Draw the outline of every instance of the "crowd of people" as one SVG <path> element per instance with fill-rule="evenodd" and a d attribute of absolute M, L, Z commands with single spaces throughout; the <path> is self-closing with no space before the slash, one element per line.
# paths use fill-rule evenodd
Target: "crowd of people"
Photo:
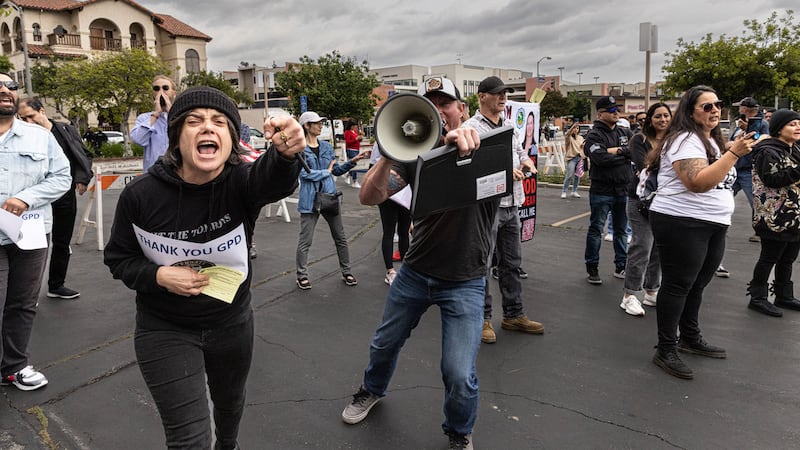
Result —
<path fill-rule="evenodd" d="M 250 287 L 254 229 L 260 208 L 298 191 L 300 220 L 296 257 L 296 285 L 303 291 L 311 288 L 307 261 L 319 215 L 327 221 L 336 248 L 342 280 L 349 287 L 358 283 L 352 272 L 335 176 L 344 176 L 358 191 L 361 204 L 378 206 L 383 226 L 381 244 L 388 290 L 383 315 L 372 338 L 362 384 L 340 416 L 346 424 L 360 423 L 387 393 L 402 348 L 428 307 L 438 306 L 441 316 L 444 430 L 451 448 L 471 448 L 479 401 L 476 359 L 481 344 L 495 344 L 489 281 L 496 272 L 502 297 L 502 329 L 542 335 L 545 325 L 527 318 L 522 296 L 519 206 L 523 203 L 522 180 L 537 170 L 522 141 L 511 139 L 513 183 L 507 195 L 412 219 L 406 204 L 395 197 L 415 184 L 416 162 L 401 164 L 374 147 L 370 167 L 360 183 L 350 175 L 358 162 L 371 154 L 361 151 L 357 123 L 346 131 L 346 160 L 339 162 L 330 143 L 318 139 L 325 119 L 311 110 L 298 117 L 269 117 L 264 122 L 265 135 L 273 142 L 268 150 L 249 159 L 243 156 L 239 145 L 243 128 L 236 104 L 223 93 L 210 87 L 197 87 L 178 93 L 168 76 L 153 79 L 153 111 L 139 115 L 131 138 L 145 147 L 145 174 L 129 184 L 121 193 L 104 259 L 112 275 L 136 293 L 135 352 L 139 368 L 162 419 L 167 447 L 238 449 L 237 435 L 245 404 L 245 386 L 253 356 L 254 327 Z M 741 189 L 752 203 L 754 235 L 762 248 L 748 288 L 750 309 L 779 318 L 783 309 L 800 310 L 800 301 L 793 295 L 792 266 L 800 251 L 800 115 L 790 110 L 773 111 L 768 121 L 755 100 L 748 96 L 737 105 L 746 110 L 730 140 L 723 139 L 719 126 L 722 105 L 712 87 L 697 86 L 685 92 L 674 112 L 664 103 L 654 103 L 631 123 L 620 122 L 621 107 L 612 96 L 597 100 L 597 121 L 584 138 L 574 124 L 565 134 L 568 168 L 561 197 L 579 198 L 577 176 L 588 162 L 590 215 L 584 259 L 589 284 L 602 284 L 599 267 L 603 231 L 610 211 L 613 223 L 614 276 L 625 280 L 620 308 L 630 316 L 644 316 L 644 306 L 656 308 L 658 330 L 653 363 L 675 378 L 690 379 L 695 375 L 678 353 L 725 359 L 726 350 L 705 341 L 699 321 L 704 289 L 721 267 L 736 193 Z M 0 74 L 0 133 L 5 146 L 18 152 L 19 166 L 28 176 L 10 180 L 10 194 L 2 200 L 2 214 L 20 215 L 41 209 L 52 248 L 47 297 L 72 300 L 81 294 L 65 286 L 76 199 L 91 181 L 91 155 L 73 128 L 48 119 L 40 100 L 17 98 L 18 85 L 7 74 Z M 19 249 L 15 237 L 0 234 L 0 306 L 3 310 L 0 355 L 3 384 L 30 391 L 47 385 L 47 378 L 28 362 L 27 348 L 49 248 Z M 507 126 L 503 108 L 511 88 L 496 77 L 487 77 L 478 86 L 479 108 L 472 117 L 465 117 L 466 103 L 450 79 L 431 76 L 417 91 L 439 111 L 443 126 L 441 144 L 453 145 L 462 158 L 480 149 L 481 133 Z M 656 181 L 653 198 L 640 197 L 641 182 L 651 173 Z M 394 234 L 399 237 L 400 265 L 396 270 L 391 255 Z M 467 240 L 442 239 L 457 227 Z M 769 275 L 774 269 L 774 303 L 769 302 Z M 748 118 L 761 119 L 759 130 L 748 130 Z M 210 412 L 205 390 L 213 399 Z"/>

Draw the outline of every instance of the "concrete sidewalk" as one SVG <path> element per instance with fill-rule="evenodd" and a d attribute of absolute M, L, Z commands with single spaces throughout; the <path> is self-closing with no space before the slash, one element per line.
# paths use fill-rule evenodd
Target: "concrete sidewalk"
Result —
<path fill-rule="evenodd" d="M 494 313 L 498 343 L 481 347 L 478 362 L 482 398 L 474 438 L 477 449 L 635 448 L 640 449 L 701 448 L 797 448 L 800 413 L 800 314 L 789 311 L 779 320 L 746 310 L 745 287 L 761 247 L 747 241 L 749 208 L 740 195 L 724 261 L 732 278 L 714 280 L 707 290 L 700 323 L 709 342 L 728 348 L 727 360 L 685 356 L 697 378 L 687 382 L 666 375 L 651 362 L 656 340 L 656 313 L 651 307 L 644 318 L 629 317 L 619 307 L 623 281 L 613 278 L 612 247 L 604 242 L 600 267 L 603 286 L 586 283 L 583 256 L 589 198 L 559 200 L 560 187 L 539 187 L 536 238 L 523 245 L 524 266 L 531 276 L 523 284 L 527 314 L 547 327 L 544 336 L 532 336 L 501 330 L 499 299 Z M 341 281 L 333 244 L 326 225 L 319 224 L 310 254 L 312 290 L 303 292 L 295 286 L 294 259 L 300 220 L 292 203 L 290 224 L 279 217 L 260 218 L 256 229 L 257 259 L 253 261 L 256 334 L 254 362 L 248 381 L 248 403 L 241 426 L 240 443 L 243 449 L 436 449 L 448 447 L 441 430 L 443 390 L 439 368 L 440 336 L 439 311 L 431 308 L 403 350 L 387 397 L 357 426 L 344 425 L 339 415 L 358 387 L 367 361 L 370 337 L 379 323 L 386 292 L 379 243 L 381 231 L 377 208 L 358 205 L 357 190 L 337 181 L 345 195 L 343 214 L 357 287 L 348 287 Z M 111 277 L 89 231 L 85 244 L 75 246 L 67 284 L 83 294 L 77 301 L 52 300 L 42 296 L 30 346 L 31 362 L 45 373 L 51 383 L 41 390 L 24 393 L 8 386 L 0 390 L 0 449 L 163 449 L 163 433 L 157 413 L 137 367 L 133 353 L 134 293 Z M 110 226 L 118 191 L 105 191 L 105 222 Z M 549 225 L 577 216 L 557 228 Z"/>

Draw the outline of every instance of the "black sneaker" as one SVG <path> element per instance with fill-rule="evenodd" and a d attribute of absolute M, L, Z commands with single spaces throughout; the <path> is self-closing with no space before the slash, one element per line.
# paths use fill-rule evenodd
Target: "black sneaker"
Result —
<path fill-rule="evenodd" d="M 251 245 L 248 251 L 250 260 L 251 259 L 256 259 L 257 257 L 257 250 L 255 246 L 256 245 Z"/>
<path fill-rule="evenodd" d="M 682 338 L 678 340 L 677 350 L 686 353 L 690 353 L 713 358 L 723 359 L 727 357 L 726 350 L 722 348 L 708 344 L 701 336 L 696 342 L 690 342 Z"/>
<path fill-rule="evenodd" d="M 74 290 L 64 287 L 66 286 L 62 286 L 54 289 L 49 289 L 46 295 L 50 298 L 70 299 L 74 299 L 80 296 L 80 293 Z"/>
<path fill-rule="evenodd" d="M 528 273 L 521 267 L 518 268 L 519 277 L 522 279 L 527 279 L 528 277 Z"/>
<path fill-rule="evenodd" d="M 366 418 L 372 408 L 382 398 L 372 394 L 362 386 L 361 386 L 358 392 L 353 395 L 353 399 L 342 412 L 342 418 L 345 423 L 352 424 L 358 423 Z"/>
<path fill-rule="evenodd" d="M 587 277 L 587 281 L 591 284 L 599 285 L 603 283 L 602 279 L 599 276 L 598 269 L 595 267 L 587 267 L 588 276 Z"/>
<path fill-rule="evenodd" d="M 453 434 L 448 434 L 449 440 L 449 445 L 448 449 L 456 449 L 473 450 L 472 439 L 472 434 L 465 435 Z"/>
<path fill-rule="evenodd" d="M 693 379 L 693 372 L 679 357 L 675 349 L 669 350 L 656 350 L 653 360 L 654 364 L 658 366 L 669 374 L 682 379 Z"/>

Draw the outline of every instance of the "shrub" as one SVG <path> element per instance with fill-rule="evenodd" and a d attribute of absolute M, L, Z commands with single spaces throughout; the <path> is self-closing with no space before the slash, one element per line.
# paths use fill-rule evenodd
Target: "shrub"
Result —
<path fill-rule="evenodd" d="M 106 158 L 120 158 L 124 156 L 125 149 L 124 144 L 120 143 L 110 143 L 106 142 L 100 147 L 101 157 Z M 144 151 L 143 147 L 137 144 L 131 143 L 131 149 L 134 157 L 142 157 Z"/>

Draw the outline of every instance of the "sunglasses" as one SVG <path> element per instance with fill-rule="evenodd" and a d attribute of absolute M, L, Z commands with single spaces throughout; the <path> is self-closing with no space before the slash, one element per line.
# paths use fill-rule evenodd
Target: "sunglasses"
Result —
<path fill-rule="evenodd" d="M 718 102 L 710 103 L 705 103 L 699 106 L 704 112 L 708 113 L 712 111 L 715 106 L 720 111 L 723 107 L 723 102 L 721 101 L 716 101 Z"/>
<path fill-rule="evenodd" d="M 600 111 L 600 112 L 617 113 L 621 111 L 621 109 L 617 107 L 612 107 Z"/>
<path fill-rule="evenodd" d="M 167 91 L 169 91 L 170 87 L 169 85 L 163 85 L 161 86 L 155 85 L 153 86 L 152 87 L 153 91 L 156 92 L 160 90 Z"/>
<path fill-rule="evenodd" d="M 4 86 L 9 89 L 9 90 L 14 91 L 18 90 L 19 86 L 19 84 L 15 81 L 11 80 L 9 81 L 0 81 L 0 86 Z"/>

